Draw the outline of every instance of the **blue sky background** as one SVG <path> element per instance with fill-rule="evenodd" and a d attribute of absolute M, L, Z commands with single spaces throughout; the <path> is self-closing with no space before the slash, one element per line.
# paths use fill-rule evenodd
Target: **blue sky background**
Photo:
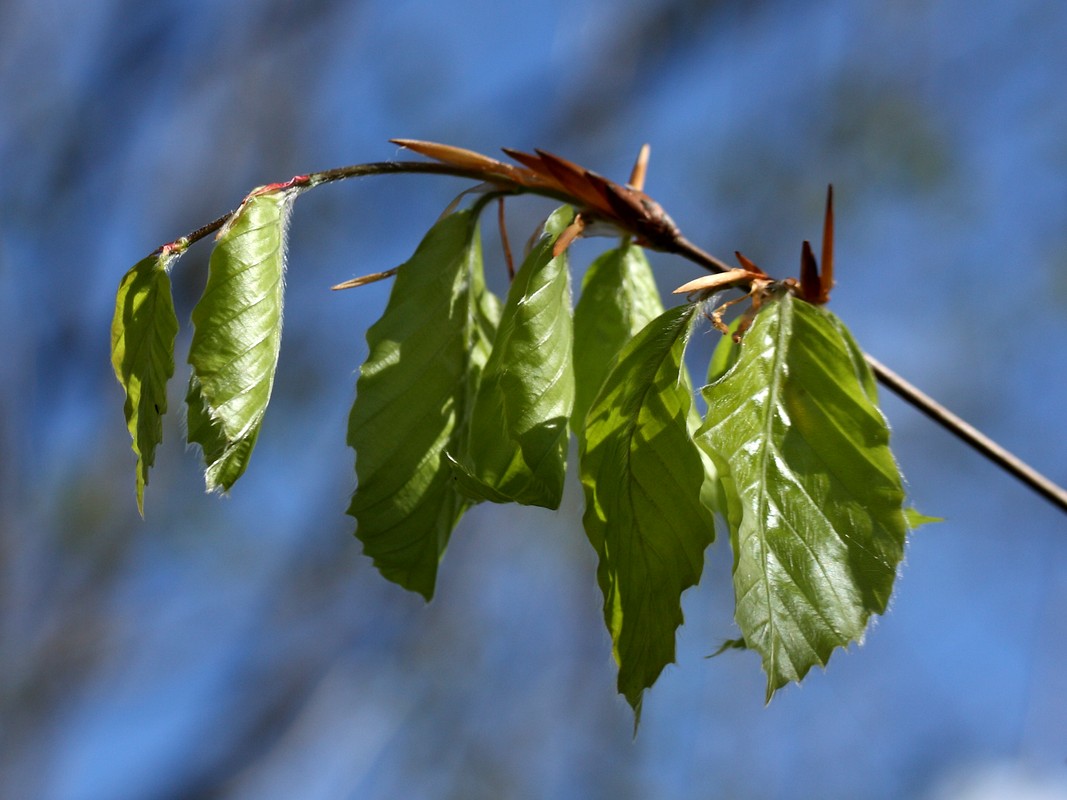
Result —
<path fill-rule="evenodd" d="M 463 182 L 427 176 L 379 178 L 321 188 L 299 199 L 291 227 L 286 327 L 274 396 L 250 470 L 226 500 L 205 496 L 196 457 L 179 444 L 188 315 L 204 284 L 208 246 L 195 247 L 173 274 L 182 332 L 164 437 L 140 522 L 133 497 L 133 463 L 107 350 L 114 291 L 123 272 L 144 254 L 232 208 L 252 186 L 327 167 L 396 157 L 388 137 L 432 138 L 480 150 L 544 147 L 621 180 L 642 141 L 654 148 L 647 187 L 695 242 L 724 257 L 738 248 L 775 275 L 795 274 L 801 240 L 818 238 L 826 182 L 836 185 L 838 286 L 832 306 L 865 348 L 1063 484 L 1067 479 L 1063 422 L 1067 374 L 1067 5 L 1054 2 L 858 2 L 582 0 L 531 4 L 240 0 L 229 2 L 9 0 L 0 11 L 0 315 L 0 747 L 0 796 L 27 798 L 844 798 L 1067 798 L 1067 518 L 889 395 L 882 398 L 915 506 L 947 520 L 913 534 L 891 609 L 854 648 L 763 706 L 763 676 L 753 653 L 703 658 L 732 634 L 728 547 L 711 547 L 702 586 L 687 593 L 678 659 L 646 697 L 639 737 L 619 695 L 575 485 L 559 512 L 480 506 L 462 521 L 443 564 L 436 599 L 429 605 L 385 582 L 362 555 L 344 511 L 355 475 L 343 434 L 367 327 L 383 309 L 388 285 L 331 295 L 331 283 L 401 263 Z M 687 263 L 655 256 L 662 290 L 696 276 Z M 534 201 L 511 204 L 513 238 L 548 210 Z M 578 243 L 574 263 L 580 270 L 601 243 Z M 691 348 L 695 364 L 711 350 L 710 334 Z"/>

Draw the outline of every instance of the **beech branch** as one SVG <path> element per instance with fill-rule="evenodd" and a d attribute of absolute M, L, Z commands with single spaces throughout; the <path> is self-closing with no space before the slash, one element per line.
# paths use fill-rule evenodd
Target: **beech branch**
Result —
<path fill-rule="evenodd" d="M 624 187 L 542 151 L 535 156 L 508 151 L 512 157 L 520 157 L 524 165 L 538 167 L 551 177 L 547 180 L 539 173 L 478 156 L 482 161 L 471 160 L 467 157 L 479 155 L 447 147 L 445 152 L 458 152 L 463 157 L 447 162 L 400 161 L 376 162 L 346 166 L 294 178 L 292 183 L 308 188 L 351 178 L 390 174 L 433 174 L 464 178 L 488 184 L 488 190 L 497 195 L 531 193 L 574 205 L 593 218 L 601 218 L 635 236 L 638 242 L 653 249 L 678 255 L 713 273 L 732 272 L 734 268 L 690 242 L 658 206 L 638 189 Z M 988 437 L 868 354 L 863 355 L 879 382 L 990 461 L 1067 513 L 1067 491 Z M 186 247 L 218 231 L 236 211 L 230 211 L 179 240 Z M 344 288 L 391 276 L 395 269 L 338 285 L 333 288 Z M 573 181 L 588 179 L 598 194 L 589 194 L 592 190 Z M 560 175 L 565 176 L 562 181 L 551 178 Z M 636 206 L 629 194 L 638 197 Z M 402 141 L 405 146 L 421 144 Z M 436 151 L 431 157 L 441 158 Z"/>

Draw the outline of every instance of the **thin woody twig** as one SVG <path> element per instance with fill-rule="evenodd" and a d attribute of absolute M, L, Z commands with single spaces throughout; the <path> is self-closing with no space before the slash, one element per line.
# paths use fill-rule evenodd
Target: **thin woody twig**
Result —
<path fill-rule="evenodd" d="M 341 167 L 307 175 L 305 186 L 309 188 L 350 178 L 389 174 L 430 174 L 447 175 L 481 181 L 484 180 L 484 174 L 474 169 L 466 169 L 445 164 L 430 162 L 389 161 L 391 162 L 374 162 Z M 235 209 L 200 227 L 183 237 L 188 246 L 218 231 L 236 213 Z M 503 178 L 494 177 L 494 181 L 505 191 L 529 191 Z M 566 202 L 572 202 L 572 199 L 563 194 L 546 189 L 536 193 Z M 154 252 L 161 252 L 162 246 Z"/>
<path fill-rule="evenodd" d="M 1067 491 L 1040 473 L 888 368 L 869 354 L 865 354 L 866 360 L 879 381 L 888 388 L 988 459 L 1023 482 L 1062 510 L 1067 511 Z"/>

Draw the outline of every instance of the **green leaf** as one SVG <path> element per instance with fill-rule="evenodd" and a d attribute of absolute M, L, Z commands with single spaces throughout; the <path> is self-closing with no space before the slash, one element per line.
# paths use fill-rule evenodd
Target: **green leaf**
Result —
<path fill-rule="evenodd" d="M 179 242 L 141 260 L 124 275 L 118 288 L 111 330 L 111 355 L 114 372 L 125 393 L 124 413 L 132 441 L 132 448 L 137 457 L 136 474 L 136 493 L 138 509 L 143 517 L 143 497 L 156 447 L 162 440 L 162 417 L 167 409 L 166 386 L 174 371 L 174 344 L 178 329 L 168 272 L 173 263 L 184 250 L 183 243 Z"/>
<path fill-rule="evenodd" d="M 640 330 L 664 311 L 649 263 L 642 249 L 632 244 L 625 244 L 603 254 L 591 264 L 584 278 L 580 297 L 574 312 L 574 366 L 576 386 L 572 425 L 575 430 L 581 430 L 586 412 L 600 388 L 616 355 Z"/>
<path fill-rule="evenodd" d="M 452 473 L 445 459 L 446 451 L 464 452 L 473 398 L 490 349 L 499 315 L 498 300 L 485 289 L 478 221 L 470 210 L 446 216 L 427 234 L 410 260 L 400 267 L 384 314 L 368 331 L 369 356 L 360 371 L 356 397 L 349 419 L 348 444 L 356 450 L 357 486 L 347 513 L 357 518 L 357 536 L 383 576 L 430 599 L 434 591 L 438 565 L 454 527 L 469 503 L 454 491 Z"/>
<path fill-rule="evenodd" d="M 768 678 L 767 700 L 787 681 L 799 681 L 814 664 L 825 665 L 834 649 L 861 638 L 871 613 L 885 612 L 906 537 L 902 480 L 888 446 L 889 429 L 872 396 L 874 383 L 848 330 L 830 313 L 785 294 L 766 302 L 744 339 L 738 360 L 720 381 L 704 389 L 710 410 L 699 438 L 731 471 L 733 500 L 740 513 L 731 520 L 737 621 L 747 646 L 759 652 Z"/>
<path fill-rule="evenodd" d="M 831 313 L 825 313 L 827 321 L 832 324 L 845 343 L 849 358 L 864 392 L 872 404 L 878 405 L 878 391 L 876 378 L 867 364 L 863 351 L 856 342 L 847 328 L 840 319 Z"/>
<path fill-rule="evenodd" d="M 187 395 L 190 442 L 202 445 L 206 465 L 205 478 L 208 491 L 228 491 L 247 467 L 272 390 L 281 338 L 287 218 L 299 189 L 263 187 L 252 192 L 219 233 L 210 261 L 207 285 L 192 314 L 194 329 L 189 356 L 195 381 Z"/>
<path fill-rule="evenodd" d="M 680 594 L 700 579 L 705 549 L 714 539 L 714 516 L 701 498 L 707 475 L 704 460 L 690 433 L 689 417 L 693 397 L 684 376 L 683 352 L 698 306 L 674 307 L 651 322 L 624 348 L 588 412 L 581 450 L 581 475 L 586 497 L 585 530 L 599 558 L 598 581 L 604 596 L 604 615 L 619 668 L 618 687 L 639 715 L 642 692 L 653 684 L 665 665 L 675 660 L 675 629 L 683 623 Z"/>
<path fill-rule="evenodd" d="M 581 295 L 574 313 L 574 362 L 576 385 L 576 398 L 571 420 L 572 429 L 581 437 L 586 413 L 620 351 L 641 330 L 664 310 L 650 267 L 642 249 L 627 243 L 602 255 L 591 265 L 584 278 Z M 721 509 L 724 503 L 716 469 L 709 456 L 701 450 L 709 478 L 705 483 L 703 495 L 705 505 L 714 509 Z M 695 431 L 702 422 L 694 404 L 689 419 L 691 430 Z M 683 370 L 683 383 L 688 392 L 693 392 L 688 370 Z"/>
<path fill-rule="evenodd" d="M 512 502 L 558 509 L 562 496 L 568 440 L 568 424 L 574 401 L 571 299 L 566 253 L 554 258 L 552 252 L 554 242 L 573 218 L 573 211 L 565 206 L 552 214 L 541 237 L 514 278 L 502 311 L 498 333 L 486 366 L 473 409 L 469 447 L 465 453 L 450 451 L 458 489 L 474 501 Z"/>

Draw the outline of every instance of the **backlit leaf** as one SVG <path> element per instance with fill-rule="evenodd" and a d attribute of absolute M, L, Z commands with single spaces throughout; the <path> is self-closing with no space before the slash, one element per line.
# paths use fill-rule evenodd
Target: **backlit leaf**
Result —
<path fill-rule="evenodd" d="M 650 266 L 641 248 L 631 244 L 624 244 L 603 254 L 592 263 L 584 277 L 581 294 L 574 313 L 574 365 L 576 389 L 572 423 L 575 430 L 582 429 L 585 414 L 609 371 L 614 357 L 650 321 L 664 311 Z"/>
<path fill-rule="evenodd" d="M 889 428 L 874 402 L 874 382 L 846 328 L 829 312 L 785 294 L 766 302 L 744 339 L 737 361 L 719 381 L 704 389 L 709 411 L 699 439 L 731 470 L 730 492 L 740 513 L 732 521 L 736 618 L 746 645 L 760 653 L 768 679 L 767 698 L 788 681 L 799 681 L 814 664 L 825 665 L 834 649 L 861 639 L 871 613 L 885 612 L 906 538 L 902 480 L 888 447 Z"/>
<path fill-rule="evenodd" d="M 562 496 L 569 431 L 568 424 L 574 401 L 571 299 L 566 253 L 553 258 L 552 245 L 573 218 L 573 211 L 565 206 L 550 216 L 543 234 L 514 278 L 502 311 L 499 329 L 480 384 L 473 411 L 469 447 L 466 452 L 450 452 L 458 489 L 475 501 L 514 502 L 557 509 Z"/>
<path fill-rule="evenodd" d="M 132 440 L 132 448 L 137 457 L 136 474 L 136 493 L 138 509 L 143 517 L 143 497 L 156 447 L 162 440 L 162 417 L 167 409 L 166 386 L 174 371 L 174 344 L 178 329 L 168 271 L 183 249 L 169 247 L 140 261 L 125 274 L 118 289 L 111 331 L 111 355 L 114 372 L 125 393 L 124 413 Z"/>
<path fill-rule="evenodd" d="M 189 356 L 195 379 L 188 396 L 189 441 L 203 447 L 206 466 L 205 477 L 208 490 L 228 491 L 247 467 L 272 390 L 281 338 L 286 231 L 289 214 L 298 189 L 262 190 L 253 191 L 219 233 L 211 256 L 206 287 L 192 314 L 194 329 Z"/>
<path fill-rule="evenodd" d="M 648 324 L 622 351 L 588 412 L 581 450 L 581 474 L 586 497 L 585 530 L 599 558 L 598 581 L 604 596 L 604 613 L 619 667 L 618 688 L 639 714 L 642 693 L 675 658 L 675 631 L 683 621 L 680 594 L 700 579 L 705 549 L 714 540 L 714 516 L 702 500 L 702 491 L 709 476 L 702 456 L 691 436 L 689 418 L 693 397 L 684 375 L 683 352 L 698 306 L 672 308 Z"/>
<path fill-rule="evenodd" d="M 367 332 L 370 354 L 360 370 L 355 401 L 349 419 L 348 442 L 356 451 L 357 484 L 348 513 L 357 518 L 357 535 L 383 576 L 430 599 L 434 591 L 438 564 L 455 525 L 470 503 L 456 493 L 445 453 L 465 451 L 471 407 L 499 317 L 498 300 L 485 289 L 478 222 L 470 210 L 447 215 L 427 234 L 411 259 L 399 268 L 385 312 Z"/>

